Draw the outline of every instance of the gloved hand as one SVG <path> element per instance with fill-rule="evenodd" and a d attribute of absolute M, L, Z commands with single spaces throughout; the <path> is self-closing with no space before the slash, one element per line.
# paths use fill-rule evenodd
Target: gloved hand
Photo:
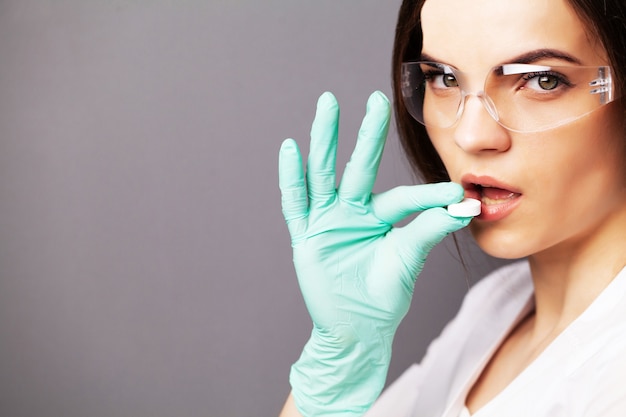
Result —
<path fill-rule="evenodd" d="M 464 191 L 458 184 L 446 183 L 399 187 L 377 195 L 372 192 L 389 125 L 390 115 L 389 101 L 380 91 L 370 97 L 355 149 L 338 188 L 335 179 L 335 160 L 338 130 L 339 107 L 332 93 L 325 93 L 319 98 L 316 116 L 312 126 L 310 150 L 305 178 L 301 155 L 295 142 L 288 138 L 280 149 L 279 174 L 283 213 L 291 236 L 296 273 L 307 308 L 313 321 L 313 331 L 298 361 L 293 365 L 290 376 L 293 397 L 300 412 L 305 416 L 359 416 L 366 412 L 378 396 L 384 385 L 391 354 L 392 341 L 398 325 L 409 309 L 415 281 L 431 248 L 448 234 L 469 224 L 471 218 L 452 218 L 442 206 L 458 202 L 463 198 Z M 417 211 L 424 211 L 407 225 L 401 228 L 391 227 L 394 223 Z"/>

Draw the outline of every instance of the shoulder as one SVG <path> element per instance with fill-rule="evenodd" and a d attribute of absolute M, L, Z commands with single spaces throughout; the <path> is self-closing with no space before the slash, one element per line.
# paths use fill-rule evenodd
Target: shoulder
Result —
<path fill-rule="evenodd" d="M 473 286 L 466 295 L 457 314 L 445 327 L 437 340 L 430 347 L 425 358 L 426 362 L 445 360 L 453 351 L 457 357 L 458 363 L 467 362 L 468 367 L 479 356 L 481 357 L 510 329 L 512 325 L 532 307 L 534 290 L 528 262 L 524 261 L 510 264 L 493 271 Z M 434 368 L 438 368 L 441 364 L 436 364 Z"/>
<path fill-rule="evenodd" d="M 444 329 L 440 336 L 431 343 L 420 365 L 413 365 L 385 391 L 366 417 L 390 416 L 390 409 L 395 416 L 411 415 L 418 397 L 421 403 L 445 404 L 450 390 L 461 380 L 468 376 L 474 366 L 500 334 L 515 318 L 532 293 L 532 282 L 527 262 L 517 262 L 503 267 L 489 274 L 470 289 L 457 315 Z"/>

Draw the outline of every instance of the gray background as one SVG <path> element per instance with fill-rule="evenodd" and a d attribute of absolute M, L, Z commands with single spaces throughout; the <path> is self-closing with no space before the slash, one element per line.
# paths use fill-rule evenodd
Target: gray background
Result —
<path fill-rule="evenodd" d="M 278 147 L 285 137 L 296 137 L 306 154 L 309 128 L 318 94 L 332 90 L 342 105 L 340 165 L 348 158 L 368 95 L 377 88 L 390 95 L 390 57 L 395 20 L 400 1 L 347 0 L 343 1 L 158 1 L 0 0 L 0 416 L 60 416 L 179 416 L 240 417 L 276 415 L 289 390 L 288 373 L 311 329 L 293 271 L 288 235 L 281 216 L 276 172 Z M 469 285 L 499 263 L 482 255 L 461 235 L 470 273 L 463 272 L 450 239 L 435 249 L 417 285 L 413 308 L 398 332 L 390 380 L 422 355 L 427 344 L 454 313 Z M 392 131 L 375 190 L 413 182 Z"/>

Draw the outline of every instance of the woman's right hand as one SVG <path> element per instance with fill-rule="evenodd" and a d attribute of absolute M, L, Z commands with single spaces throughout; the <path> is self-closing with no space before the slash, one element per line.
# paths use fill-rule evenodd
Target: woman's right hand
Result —
<path fill-rule="evenodd" d="M 299 360 L 293 365 L 290 379 L 295 403 L 303 416 L 355 416 L 364 414 L 379 394 L 384 384 L 391 354 L 391 346 L 396 329 L 409 308 L 416 279 L 430 250 L 447 235 L 469 224 L 471 218 L 454 218 L 442 206 L 458 202 L 463 198 L 463 190 L 458 184 L 446 183 L 399 187 L 377 195 L 372 192 L 390 121 L 390 103 L 381 92 L 374 92 L 368 101 L 367 109 L 350 162 L 346 166 L 340 185 L 336 188 L 335 165 L 339 111 L 337 101 L 331 93 L 325 93 L 320 97 L 311 133 L 310 150 L 305 177 L 302 159 L 296 143 L 290 139 L 285 141 L 280 149 L 279 174 L 283 212 L 291 237 L 294 264 L 305 303 L 313 321 L 312 335 Z M 416 212 L 423 212 L 403 228 L 394 228 L 393 224 Z"/>

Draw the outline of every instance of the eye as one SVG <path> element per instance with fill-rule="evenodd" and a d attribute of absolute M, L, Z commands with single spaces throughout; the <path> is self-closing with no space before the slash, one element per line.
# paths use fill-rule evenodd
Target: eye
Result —
<path fill-rule="evenodd" d="M 427 84 L 431 85 L 432 88 L 440 89 L 453 88 L 458 87 L 458 82 L 456 78 L 453 74 L 440 72 L 431 71 L 424 73 L 424 79 Z"/>
<path fill-rule="evenodd" d="M 571 85 L 564 76 L 556 73 L 526 73 L 523 78 L 525 82 L 522 88 L 527 88 L 541 92 L 547 92 L 555 90 L 561 87 L 571 86 Z"/>
<path fill-rule="evenodd" d="M 454 75 L 450 74 L 443 74 L 442 77 L 442 83 L 447 87 L 458 87 L 458 83 Z"/>
<path fill-rule="evenodd" d="M 541 76 L 537 78 L 537 83 L 542 89 L 547 90 L 551 90 L 557 87 L 559 83 L 559 81 L 556 77 L 548 75 L 544 75 L 546 76 Z"/>

